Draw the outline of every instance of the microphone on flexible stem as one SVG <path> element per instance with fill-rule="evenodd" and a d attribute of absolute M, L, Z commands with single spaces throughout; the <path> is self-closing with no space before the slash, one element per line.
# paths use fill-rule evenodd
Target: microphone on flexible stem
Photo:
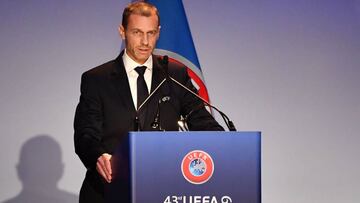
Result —
<path fill-rule="evenodd" d="M 228 117 L 226 114 L 221 111 L 216 107 L 212 105 L 201 97 L 175 79 L 171 77 L 169 78 L 178 85 L 180 86 L 202 101 L 203 102 L 208 106 L 213 109 L 214 109 L 220 114 L 223 119 L 229 130 L 230 131 L 236 131 L 236 129 L 233 123 Z M 185 116 L 187 119 L 195 110 L 191 111 L 190 112 L 187 116 Z M 184 117 L 184 119 L 185 123 L 186 121 Z"/>
<path fill-rule="evenodd" d="M 170 92 L 170 81 L 168 71 L 168 57 L 169 56 L 165 55 L 159 61 L 162 66 L 164 70 L 163 71 L 165 79 L 167 83 L 168 89 L 166 94 L 165 95 L 167 96 L 165 96 L 160 99 L 159 100 L 157 106 L 157 112 L 153 122 L 152 121 L 151 127 L 154 129 L 160 129 L 158 130 L 163 131 L 166 129 L 162 129 L 160 121 L 160 107 L 163 102 L 165 102 L 169 101 L 171 97 L 169 96 Z"/>
<path fill-rule="evenodd" d="M 181 83 L 172 77 L 168 75 L 168 56 L 164 55 L 162 62 L 163 61 L 166 77 L 167 81 L 168 79 L 168 84 L 171 80 L 172 81 L 176 84 L 184 89 L 188 92 L 195 96 L 196 98 L 200 99 L 203 103 L 211 108 L 216 110 L 221 116 L 223 119 L 229 130 L 230 131 L 236 131 L 236 129 L 232 121 L 228 118 L 226 114 L 221 111 L 216 107 L 212 105 L 204 99 L 197 94 Z M 188 128 L 186 124 L 186 119 L 194 112 L 200 109 L 199 107 L 195 109 L 194 109 L 191 111 L 183 118 L 178 122 L 178 124 L 181 129 L 188 130 Z"/>
<path fill-rule="evenodd" d="M 168 68 L 168 64 L 169 60 L 168 62 L 168 56 L 166 55 L 164 56 L 163 57 L 161 61 L 162 65 L 163 65 L 166 78 L 167 79 L 169 79 Z"/>
<path fill-rule="evenodd" d="M 139 113 L 140 111 L 149 100 L 158 90 L 163 84 L 166 80 L 166 78 L 162 80 L 159 84 L 148 96 L 138 108 L 136 111 L 136 112 L 134 120 L 134 131 L 141 131 L 141 129 L 139 117 Z"/>
<path fill-rule="evenodd" d="M 151 125 L 152 128 L 155 129 L 159 129 L 159 131 L 163 131 L 166 129 L 162 129 L 160 121 L 160 104 L 163 104 L 161 103 L 166 102 L 170 100 L 170 96 L 164 96 L 163 98 L 159 99 L 157 107 L 157 112 L 153 122 Z"/>

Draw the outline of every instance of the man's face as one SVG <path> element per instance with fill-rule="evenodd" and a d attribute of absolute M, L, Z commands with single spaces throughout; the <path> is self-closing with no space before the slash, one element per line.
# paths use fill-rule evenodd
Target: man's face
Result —
<path fill-rule="evenodd" d="M 158 39 L 159 35 L 160 28 L 158 24 L 158 19 L 156 15 L 152 15 L 148 17 L 134 14 L 131 14 L 128 19 L 128 24 L 126 30 L 121 24 L 119 31 L 121 36 L 125 41 L 127 53 L 133 60 L 142 65 L 148 59 L 152 52 L 155 47 L 157 39 Z"/>

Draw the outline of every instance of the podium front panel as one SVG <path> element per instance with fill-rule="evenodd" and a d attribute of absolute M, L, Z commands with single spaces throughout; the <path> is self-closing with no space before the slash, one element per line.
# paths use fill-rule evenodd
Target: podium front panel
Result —
<path fill-rule="evenodd" d="M 129 135 L 129 154 L 131 198 L 133 203 L 199 203 L 214 202 L 257 203 L 261 202 L 261 143 L 260 132 L 131 132 Z M 205 179 L 201 176 L 205 174 Z"/>

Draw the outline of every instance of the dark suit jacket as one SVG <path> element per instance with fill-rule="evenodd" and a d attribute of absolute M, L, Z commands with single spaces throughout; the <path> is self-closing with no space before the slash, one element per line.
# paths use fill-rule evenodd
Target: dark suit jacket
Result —
<path fill-rule="evenodd" d="M 88 171 L 80 193 L 80 201 L 84 195 L 91 196 L 95 192 L 103 196 L 103 186 L 105 183 L 95 169 L 97 160 L 100 155 L 104 153 L 113 153 L 115 149 L 127 135 L 128 131 L 133 131 L 136 112 L 132 99 L 128 79 L 122 59 L 123 51 L 116 59 L 85 72 L 82 76 L 80 101 L 76 110 L 74 125 L 75 132 L 74 136 L 75 150 Z M 187 115 L 192 109 L 200 109 L 193 112 L 188 120 L 188 125 L 191 130 L 223 130 L 203 106 L 201 102 L 192 95 L 173 83 L 164 83 L 144 107 L 145 118 L 141 126 L 142 130 L 150 131 L 154 129 L 150 126 L 156 115 L 158 108 L 158 101 L 164 96 L 170 96 L 170 101 L 160 104 L 160 121 L 162 128 L 168 131 L 178 131 L 177 122 L 181 115 Z M 182 83 L 191 89 L 195 89 L 192 84 L 185 68 L 178 64 L 169 62 L 168 69 L 169 75 Z M 160 63 L 161 57 L 153 55 L 153 70 L 151 91 L 153 91 L 166 76 L 163 65 Z"/>

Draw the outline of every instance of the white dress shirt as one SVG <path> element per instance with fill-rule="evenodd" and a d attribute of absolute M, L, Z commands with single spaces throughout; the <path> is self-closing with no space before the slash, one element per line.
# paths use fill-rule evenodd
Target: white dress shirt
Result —
<path fill-rule="evenodd" d="M 145 66 L 147 67 L 144 74 L 144 78 L 149 92 L 150 93 L 152 77 L 153 62 L 152 55 L 150 55 L 150 56 L 144 64 L 140 64 L 136 62 L 131 58 L 128 56 L 125 49 L 124 53 L 122 57 L 127 75 L 129 82 L 130 89 L 135 109 L 137 108 L 137 82 L 138 74 L 135 69 L 136 67 L 141 66 Z"/>

